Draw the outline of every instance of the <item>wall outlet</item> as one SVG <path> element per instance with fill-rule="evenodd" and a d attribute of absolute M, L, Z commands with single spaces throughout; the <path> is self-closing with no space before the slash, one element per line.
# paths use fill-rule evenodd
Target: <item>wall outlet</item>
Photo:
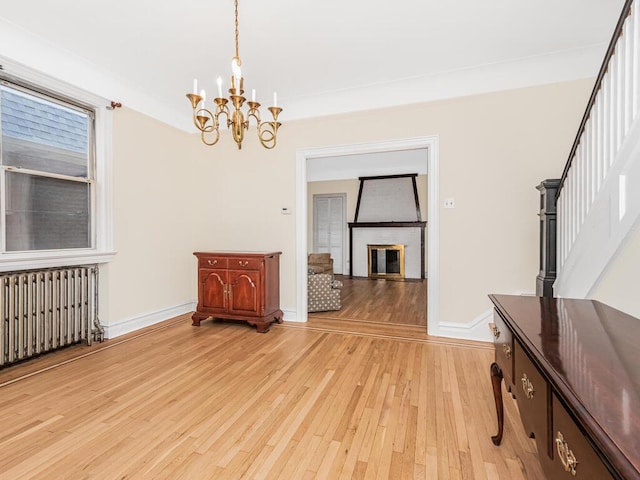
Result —
<path fill-rule="evenodd" d="M 455 208 L 455 202 L 454 198 L 448 198 L 444 199 L 444 208 Z"/>
<path fill-rule="evenodd" d="M 290 209 L 286 207 L 282 207 L 281 210 L 281 214 L 284 215 L 290 215 L 291 213 Z"/>

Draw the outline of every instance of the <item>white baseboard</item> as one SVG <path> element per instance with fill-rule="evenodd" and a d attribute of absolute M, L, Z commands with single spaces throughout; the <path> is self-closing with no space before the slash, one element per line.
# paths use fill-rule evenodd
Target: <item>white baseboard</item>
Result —
<path fill-rule="evenodd" d="M 105 332 L 105 338 L 113 338 L 160 322 L 195 310 L 197 301 L 187 302 L 187 303 L 158 311 L 123 320 L 104 326 Z M 460 339 L 489 342 L 493 341 L 488 325 L 493 319 L 493 309 L 489 309 L 467 323 L 439 322 L 437 336 Z M 304 323 L 297 314 L 297 309 L 283 309 L 283 320 L 290 322 Z M 521 290 L 516 292 L 517 295 L 535 295 L 534 292 Z"/>
<path fill-rule="evenodd" d="M 293 309 L 283 309 L 283 316 L 284 321 L 301 323 L 305 323 L 304 321 L 299 318 L 297 314 L 297 310 Z"/>
<path fill-rule="evenodd" d="M 493 337 L 489 328 L 488 324 L 493 321 L 493 307 L 479 315 L 469 322 L 465 323 L 440 322 L 438 326 L 438 336 L 460 339 L 489 342 L 493 342 Z M 535 296 L 535 292 L 528 290 L 518 290 L 513 295 L 530 296 Z"/>
<path fill-rule="evenodd" d="M 438 336 L 460 339 L 488 342 L 492 342 L 493 340 L 488 324 L 493 320 L 493 309 L 489 309 L 481 314 L 471 321 L 467 323 L 439 322 Z"/>
<path fill-rule="evenodd" d="M 105 338 L 110 339 L 132 332 L 139 329 L 144 328 L 180 315 L 194 311 L 196 307 L 196 300 L 179 305 L 166 308 L 161 310 L 122 320 L 109 324 L 103 325 L 105 332 Z"/>

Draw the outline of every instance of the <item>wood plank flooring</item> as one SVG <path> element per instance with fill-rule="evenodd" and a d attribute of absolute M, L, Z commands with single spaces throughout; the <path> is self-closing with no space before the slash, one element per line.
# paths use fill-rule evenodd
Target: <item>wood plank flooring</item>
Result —
<path fill-rule="evenodd" d="M 495 447 L 489 438 L 496 430 L 495 412 L 488 371 L 494 351 L 485 343 L 443 341 L 401 331 L 361 321 L 354 330 L 329 323 L 276 325 L 265 335 L 244 324 L 203 321 L 201 328 L 192 327 L 186 314 L 140 333 L 92 347 L 82 347 L 85 356 L 75 359 L 63 352 L 16 367 L 28 375 L 21 377 L 0 370 L 0 479 L 334 479 L 369 478 L 392 479 L 496 479 L 543 480 L 533 443 L 523 432 L 514 402 L 505 393 L 505 436 L 502 447 Z M 57 356 L 65 360 L 58 366 L 52 363 Z"/>
<path fill-rule="evenodd" d="M 426 314 L 427 308 L 427 280 L 407 281 L 396 281 L 381 279 L 376 280 L 335 276 L 343 282 L 343 287 L 341 291 L 342 309 L 338 311 L 320 312 L 309 313 L 309 318 L 330 318 L 372 321 L 382 323 L 390 323 L 427 326 Z"/>

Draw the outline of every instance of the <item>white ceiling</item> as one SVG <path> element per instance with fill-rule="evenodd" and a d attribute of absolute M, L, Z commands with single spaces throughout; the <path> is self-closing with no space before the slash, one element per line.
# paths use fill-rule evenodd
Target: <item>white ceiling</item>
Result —
<path fill-rule="evenodd" d="M 282 121 L 381 107 L 592 76 L 596 75 L 624 0 L 401 0 L 391 1 L 369 0 L 240 0 L 240 49 L 246 90 L 257 89 L 259 102 L 270 105 L 273 91 L 277 89 Z M 191 89 L 194 76 L 211 95 L 218 75 L 228 83 L 233 46 L 233 0 L 102 0 L 0 0 L 0 61 L 21 63 L 182 128 L 191 129 L 190 108 L 184 95 Z"/>

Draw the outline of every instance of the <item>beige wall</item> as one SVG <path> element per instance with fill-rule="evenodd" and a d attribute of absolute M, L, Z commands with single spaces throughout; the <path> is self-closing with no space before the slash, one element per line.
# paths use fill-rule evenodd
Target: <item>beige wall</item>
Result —
<path fill-rule="evenodd" d="M 592 298 L 600 301 L 640 319 L 640 300 L 638 296 L 638 271 L 640 264 L 640 231 L 631 232 L 630 237 L 607 269 L 590 296 Z"/>
<path fill-rule="evenodd" d="M 432 135 L 439 135 L 440 206 L 443 198 L 455 197 L 456 209 L 440 209 L 440 322 L 468 322 L 489 308 L 487 292 L 509 293 L 534 289 L 538 265 L 538 193 L 534 187 L 540 180 L 560 176 L 593 82 L 578 81 L 389 109 L 287 123 L 285 108 L 278 146 L 271 151 L 260 147 L 252 127 L 240 152 L 225 131 L 217 147 L 203 147 L 195 135 L 188 135 L 127 110 L 115 112 L 114 165 L 115 217 L 117 258 L 109 268 L 109 319 L 116 321 L 195 298 L 195 266 L 192 251 L 224 249 L 281 251 L 281 308 L 294 312 L 296 308 L 296 204 L 296 150 L 303 148 L 330 146 Z M 293 215 L 281 215 L 281 207 L 289 207 Z"/>
<path fill-rule="evenodd" d="M 107 292 L 106 301 L 101 300 L 101 321 L 110 325 L 185 303 L 195 298 L 195 258 L 191 255 L 196 244 L 194 233 L 197 229 L 198 211 L 194 208 L 192 186 L 197 173 L 191 165 L 198 152 L 198 146 L 192 136 L 126 108 L 114 111 L 113 154 L 113 195 L 115 260 L 101 270 L 103 292 Z"/>

